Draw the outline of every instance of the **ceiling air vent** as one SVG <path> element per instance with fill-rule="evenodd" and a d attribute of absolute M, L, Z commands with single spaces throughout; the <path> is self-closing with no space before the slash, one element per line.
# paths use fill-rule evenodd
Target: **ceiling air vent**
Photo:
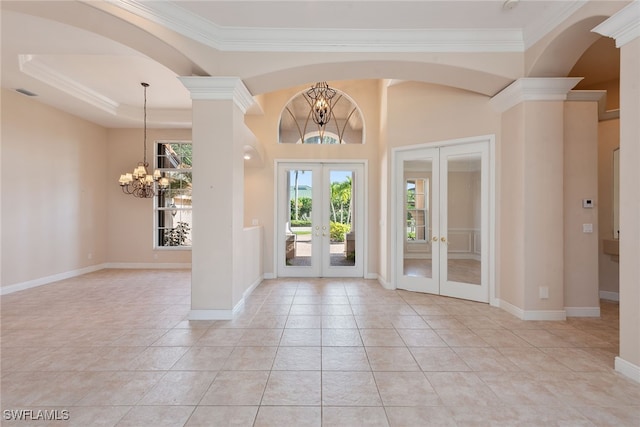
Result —
<path fill-rule="evenodd" d="M 38 96 L 37 94 L 23 88 L 17 88 L 16 91 L 27 96 L 33 97 Z"/>

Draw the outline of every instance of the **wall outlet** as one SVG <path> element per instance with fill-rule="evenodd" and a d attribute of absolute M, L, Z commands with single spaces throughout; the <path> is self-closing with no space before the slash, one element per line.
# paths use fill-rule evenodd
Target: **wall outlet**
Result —
<path fill-rule="evenodd" d="M 259 224 L 259 220 L 257 219 L 252 219 L 252 225 L 254 226 L 258 226 Z"/>
<path fill-rule="evenodd" d="M 593 233 L 593 224 L 582 224 L 583 233 Z"/>
<path fill-rule="evenodd" d="M 540 288 L 539 286 L 539 298 L 542 299 L 548 299 L 549 297 L 549 288 L 545 286 L 541 286 Z"/>

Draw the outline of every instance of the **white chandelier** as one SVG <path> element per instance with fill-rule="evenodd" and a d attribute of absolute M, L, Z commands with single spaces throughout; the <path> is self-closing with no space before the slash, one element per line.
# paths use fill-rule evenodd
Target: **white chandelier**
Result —
<path fill-rule="evenodd" d="M 169 181 L 166 177 L 162 177 L 160 170 L 154 170 L 153 174 L 147 174 L 147 168 L 149 165 L 146 159 L 147 135 L 147 111 L 146 107 L 147 103 L 146 91 L 150 84 L 143 82 L 141 84 L 144 88 L 144 141 L 143 162 L 138 162 L 132 173 L 126 173 L 121 175 L 119 179 L 119 184 L 125 194 L 129 194 L 139 198 L 152 198 L 155 194 L 155 185 L 157 181 L 158 192 L 161 193 L 169 187 Z"/>

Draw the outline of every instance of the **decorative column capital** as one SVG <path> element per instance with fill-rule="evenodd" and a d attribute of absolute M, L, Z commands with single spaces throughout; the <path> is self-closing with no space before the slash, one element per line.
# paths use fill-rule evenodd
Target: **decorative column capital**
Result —
<path fill-rule="evenodd" d="M 498 111 L 503 112 L 520 103 L 526 101 L 563 101 L 567 99 L 568 92 L 582 79 L 581 77 L 571 78 L 557 78 L 521 78 L 515 81 L 500 92 L 492 97 L 490 101 L 491 105 Z"/>
<path fill-rule="evenodd" d="M 591 30 L 604 36 L 614 38 L 616 42 L 616 47 L 620 47 L 640 37 L 640 1 L 636 0 L 619 11 Z"/>
<path fill-rule="evenodd" d="M 250 107 L 256 102 L 240 78 L 236 77 L 220 77 L 198 76 L 189 76 L 187 77 L 179 77 L 179 79 L 186 88 L 190 91 L 192 100 L 232 100 L 241 110 L 245 114 Z"/>

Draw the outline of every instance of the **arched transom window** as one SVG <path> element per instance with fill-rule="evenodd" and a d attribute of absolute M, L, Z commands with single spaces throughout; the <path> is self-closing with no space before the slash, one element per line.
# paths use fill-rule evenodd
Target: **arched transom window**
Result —
<path fill-rule="evenodd" d="M 279 127 L 279 142 L 295 144 L 364 144 L 364 128 L 362 116 L 358 107 L 344 92 L 331 88 L 336 93 L 331 100 L 331 109 L 328 122 L 323 125 L 317 124 L 312 117 L 312 110 L 314 102 L 307 93 L 309 91 L 304 91 L 293 97 L 285 107 L 281 115 Z"/>

